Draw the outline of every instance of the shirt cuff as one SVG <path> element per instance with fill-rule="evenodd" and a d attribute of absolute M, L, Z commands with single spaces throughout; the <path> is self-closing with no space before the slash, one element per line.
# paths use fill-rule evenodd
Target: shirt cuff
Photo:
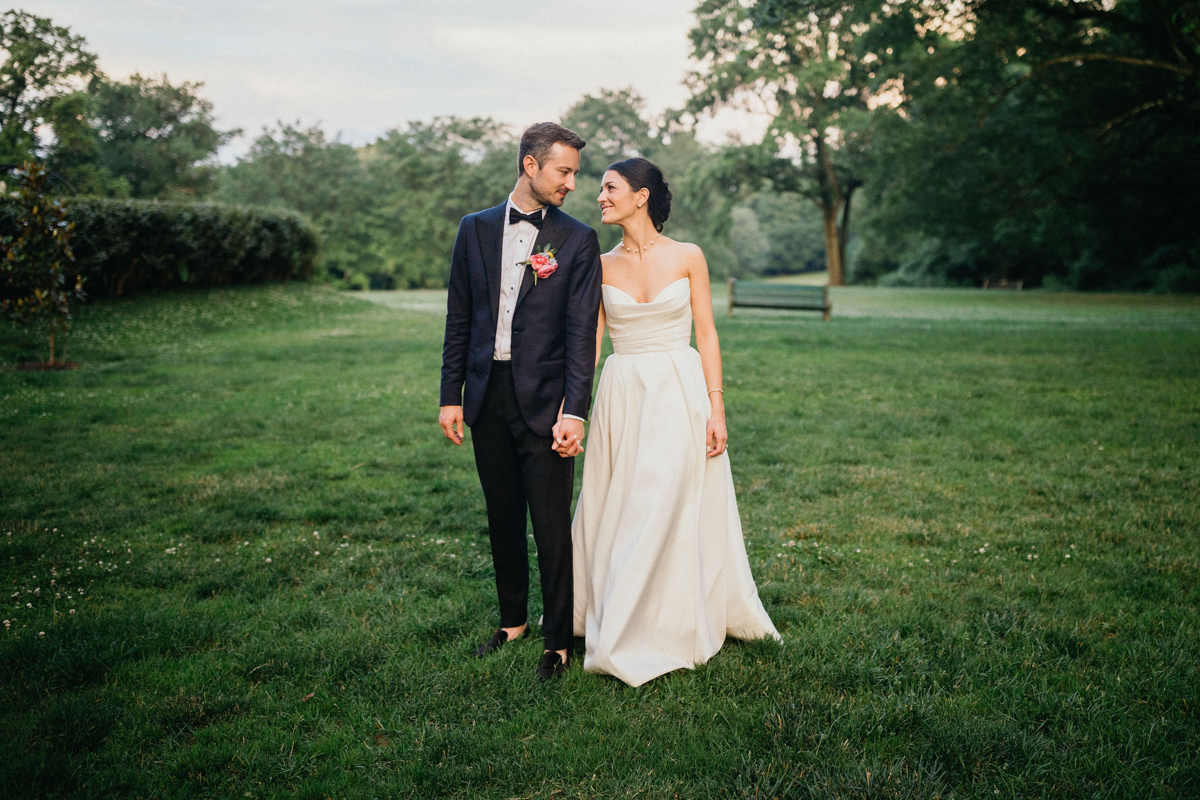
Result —
<path fill-rule="evenodd" d="M 573 415 L 564 413 L 562 418 L 569 419 L 573 419 L 577 420 L 581 422 L 586 422 L 586 420 L 580 417 Z"/>

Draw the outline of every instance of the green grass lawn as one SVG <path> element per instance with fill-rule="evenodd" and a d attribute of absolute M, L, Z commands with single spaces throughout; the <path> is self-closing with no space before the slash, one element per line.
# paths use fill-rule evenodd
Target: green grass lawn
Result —
<path fill-rule="evenodd" d="M 497 623 L 483 505 L 469 449 L 446 445 L 435 423 L 443 293 L 352 296 L 303 285 L 162 296 L 81 307 L 71 340 L 75 372 L 38 374 L 0 366 L 0 574 L 6 590 L 0 648 L 0 784 L 6 797 L 164 798 L 479 797 L 1159 798 L 1200 796 L 1200 304 L 1195 298 L 855 289 L 834 291 L 835 318 L 750 310 L 718 322 L 725 357 L 731 455 L 752 567 L 783 644 L 730 642 L 709 664 L 634 688 L 574 668 L 563 681 L 542 687 L 533 675 L 541 644 L 525 641 L 483 661 L 468 656 Z M 14 363 L 21 340 L 0 333 L 0 362 Z"/>

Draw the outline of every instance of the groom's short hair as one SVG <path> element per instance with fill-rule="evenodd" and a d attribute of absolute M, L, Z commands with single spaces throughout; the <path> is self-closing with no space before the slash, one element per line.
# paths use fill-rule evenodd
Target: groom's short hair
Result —
<path fill-rule="evenodd" d="M 532 155 L 541 168 L 555 143 L 559 143 L 581 151 L 586 145 L 585 140 L 574 132 L 560 125 L 550 122 L 542 122 L 529 126 L 521 136 L 518 159 L 518 176 L 524 173 L 524 160 L 527 155 Z"/>

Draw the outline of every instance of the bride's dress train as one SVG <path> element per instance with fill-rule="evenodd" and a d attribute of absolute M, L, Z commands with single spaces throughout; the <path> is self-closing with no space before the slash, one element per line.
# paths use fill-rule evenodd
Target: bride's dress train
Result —
<path fill-rule="evenodd" d="M 614 286 L 603 285 L 603 301 L 614 351 L 603 366 L 586 445 L 582 488 L 573 523 L 574 571 L 574 633 L 586 637 L 585 671 L 612 674 L 634 687 L 672 670 L 703 664 L 720 649 L 727 635 L 742 639 L 780 637 L 759 599 L 746 555 L 728 456 L 707 458 L 705 436 L 710 406 L 699 353 L 690 346 L 692 322 L 689 279 L 683 278 L 664 288 L 650 303 L 639 303 Z"/>

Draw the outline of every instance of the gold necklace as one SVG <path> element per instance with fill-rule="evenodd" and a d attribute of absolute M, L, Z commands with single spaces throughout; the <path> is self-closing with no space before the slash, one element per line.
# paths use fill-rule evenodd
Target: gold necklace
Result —
<path fill-rule="evenodd" d="M 624 237 L 622 237 L 621 244 L 622 248 L 627 252 L 636 253 L 640 251 L 638 247 L 631 248 L 625 245 Z M 653 238 L 640 252 L 648 251 L 656 242 L 658 238 L 658 233 Z"/>

